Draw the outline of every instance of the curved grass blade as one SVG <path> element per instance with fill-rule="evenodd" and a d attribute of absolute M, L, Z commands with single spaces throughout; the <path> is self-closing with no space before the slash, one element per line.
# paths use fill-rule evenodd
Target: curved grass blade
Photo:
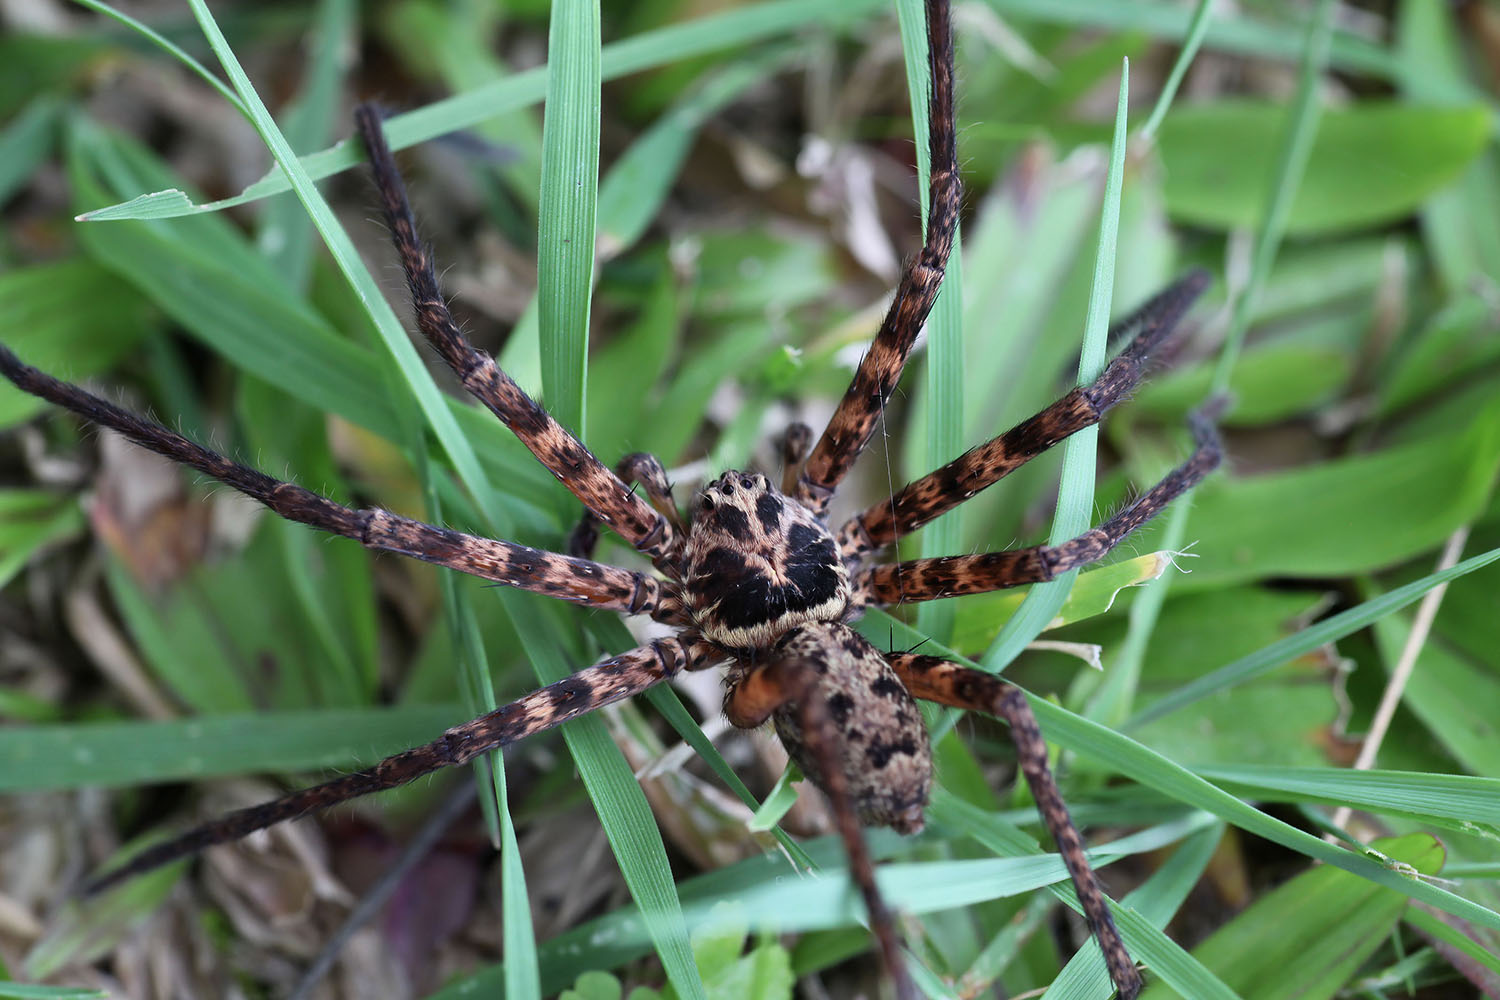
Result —
<path fill-rule="evenodd" d="M 1123 728 L 1133 730 L 1203 698 L 1256 677 L 1295 657 L 1351 634 L 1416 601 L 1433 588 L 1500 560 L 1500 547 L 1470 558 L 1449 569 L 1423 577 L 1333 616 L 1237 660 L 1179 688 L 1130 718 Z"/>
<path fill-rule="evenodd" d="M 543 129 L 538 254 L 538 333 L 545 401 L 554 418 L 583 438 L 586 432 L 587 345 L 594 270 L 600 127 L 600 13 L 597 0 L 559 0 L 553 4 L 549 31 L 547 99 Z M 639 784 L 600 719 L 589 717 L 563 727 L 563 733 L 632 894 L 637 901 L 669 979 L 680 997 L 700 999 L 704 995 L 661 835 Z M 548 683 L 570 672 L 565 661 L 533 662 L 539 679 Z M 516 622 L 523 635 L 528 626 Z"/>
<path fill-rule="evenodd" d="M 1328 61 L 1332 32 L 1332 2 L 1321 0 L 1307 29 L 1302 54 L 1297 97 L 1293 104 L 1273 176 L 1266 211 L 1258 233 L 1250 278 L 1236 301 L 1229 328 L 1217 362 L 1208 395 L 1210 399 L 1227 391 L 1250 321 L 1285 231 L 1287 218 L 1309 156 L 1321 111 L 1317 84 Z M 1117 725 L 1131 712 L 1147 646 L 1171 586 L 1170 578 L 1163 578 L 1140 594 L 1131 609 L 1129 629 L 1118 659 L 1091 700 L 1088 711 L 1089 716 Z M 1187 524 L 1191 511 L 1190 494 L 1179 498 L 1167 514 L 1162 546 L 1180 551 L 1187 536 Z"/>
<path fill-rule="evenodd" d="M 1123 64 L 1087 317 L 1078 370 L 1078 384 L 1087 385 L 1103 370 L 1111 305 L 1125 156 L 1129 70 L 1128 59 Z M 1063 470 L 1050 544 L 1059 545 L 1088 530 L 1093 508 L 1098 428 L 1094 425 L 1071 436 L 1064 445 Z M 1054 580 L 1031 587 L 1021 607 L 1007 623 L 981 659 L 980 668 L 994 674 L 1003 668 L 1056 617 L 1079 573 L 1073 569 Z"/>
<path fill-rule="evenodd" d="M 926 322 L 925 396 L 927 411 L 924 468 L 936 468 L 958 456 L 964 450 L 963 401 L 964 369 L 962 255 L 961 231 L 955 223 L 954 242 L 941 289 Z M 919 192 L 927 192 L 931 166 L 928 115 L 930 76 L 924 4 L 918 0 L 899 0 L 897 7 L 915 145 Z M 957 507 L 926 526 L 921 533 L 920 551 L 923 557 L 947 556 L 962 550 L 961 507 Z M 948 640 L 954 624 L 956 609 L 951 600 L 921 603 L 917 613 L 921 631 Z M 920 200 L 924 237 L 929 207 L 925 198 Z"/>

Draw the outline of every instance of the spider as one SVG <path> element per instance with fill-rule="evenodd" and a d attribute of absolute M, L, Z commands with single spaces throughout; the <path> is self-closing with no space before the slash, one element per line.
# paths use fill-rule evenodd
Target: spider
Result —
<path fill-rule="evenodd" d="M 887 971 L 902 998 L 916 997 L 891 913 L 880 897 L 860 824 L 920 832 L 932 781 L 931 751 L 916 699 L 992 714 L 1009 724 L 1023 774 L 1068 870 L 1119 996 L 1135 997 L 1143 982 L 1117 930 L 1047 762 L 1047 747 L 1024 692 L 997 677 L 931 656 L 879 650 L 850 626 L 866 607 L 905 604 L 1044 581 L 1098 559 L 1218 466 L 1221 446 L 1208 416 L 1191 417 L 1196 449 L 1182 465 L 1103 523 L 1068 543 L 981 554 L 892 562 L 879 555 L 896 542 L 1100 417 L 1139 383 L 1146 362 L 1207 284 L 1202 272 L 1179 279 L 1118 326 L 1131 340 L 1097 380 L 834 527 L 826 521 L 830 501 L 874 431 L 942 283 L 959 212 L 950 14 L 947 0 L 928 0 L 930 146 L 929 231 L 921 252 L 906 266 L 883 324 L 820 438 L 799 423 L 786 433 L 781 481 L 750 471 L 728 471 L 698 491 L 684 518 L 662 464 L 649 454 L 630 455 L 611 471 L 461 333 L 448 311 L 375 109 L 363 105 L 355 118 L 423 336 L 464 383 L 582 503 L 586 511 L 566 555 L 436 527 L 379 509 L 356 509 L 249 468 L 26 364 L 0 345 L 0 371 L 15 385 L 245 493 L 287 519 L 385 550 L 584 606 L 653 618 L 678 632 L 605 660 L 374 766 L 228 815 L 146 850 L 88 885 L 92 893 L 203 848 L 460 763 L 635 695 L 684 671 L 727 666 L 726 716 L 741 729 L 772 721 L 791 757 L 828 796 Z M 636 572 L 589 559 L 601 523 L 649 559 L 656 573 Z"/>

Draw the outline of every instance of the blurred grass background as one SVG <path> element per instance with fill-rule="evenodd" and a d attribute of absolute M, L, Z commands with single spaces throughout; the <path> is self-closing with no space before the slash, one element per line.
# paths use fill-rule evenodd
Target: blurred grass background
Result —
<path fill-rule="evenodd" d="M 1009 674 L 1056 704 L 1040 706 L 1076 816 L 1118 861 L 1103 872 L 1134 953 L 1178 996 L 1500 996 L 1497 588 L 1500 181 L 1492 143 L 1500 14 L 1488 4 L 1255 2 L 1216 12 L 1166 118 L 1142 132 L 1195 13 L 1187 3 L 995 0 L 957 4 L 963 271 L 837 511 L 852 511 L 1038 409 L 1071 385 L 1090 295 L 1121 59 L 1130 59 L 1130 118 L 1111 298 L 1119 315 L 1193 264 L 1217 275 L 1170 360 L 1101 430 L 1096 519 L 1185 455 L 1184 414 L 1228 381 L 1227 468 L 1076 587 L 1046 650 L 1023 652 Z M 32 364 L 96 386 L 261 468 L 344 499 L 557 549 L 578 511 L 547 473 L 401 335 L 402 287 L 346 133 L 354 100 L 384 103 L 423 225 L 464 328 L 610 462 L 632 449 L 660 454 L 684 490 L 730 466 L 780 467 L 771 441 L 794 417 L 822 426 L 921 231 L 909 82 L 920 69 L 917 5 L 835 2 L 605 4 L 595 56 L 589 5 L 420 0 L 125 9 L 206 69 L 200 74 L 131 25 L 52 0 L 10 0 L 0 41 L 0 337 Z M 768 739 L 716 734 L 718 693 L 697 684 L 521 746 L 485 779 L 475 815 L 454 823 L 340 950 L 329 941 L 426 818 L 474 778 L 448 774 L 77 905 L 67 891 L 129 841 L 377 759 L 633 640 L 617 622 L 454 579 L 286 524 L 6 388 L 0 389 L 0 788 L 0 978 L 105 988 L 123 996 L 284 995 L 318 954 L 337 955 L 321 995 L 554 994 L 588 969 L 691 996 L 846 996 L 877 990 L 876 968 L 816 801 L 794 808 L 771 839 L 744 826 L 780 771 Z M 920 839 L 872 838 L 931 996 L 1107 996 L 1107 980 L 1036 841 L 1034 812 L 1009 783 L 1009 740 L 996 724 L 937 717 L 940 790 Z M 984 550 L 1045 540 L 1057 497 L 1060 448 L 903 546 L 911 555 Z M 872 639 L 986 659 L 1020 596 L 1003 593 L 865 621 Z M 1414 665 L 1371 775 L 1350 772 L 1392 671 Z M 242 198 L 283 138 L 308 166 L 291 194 Z M 1404 651 L 1445 544 L 1464 558 L 1433 620 Z M 1381 853 L 1347 854 L 1316 839 L 1335 826 Z M 269 115 L 219 59 L 232 50 Z"/>

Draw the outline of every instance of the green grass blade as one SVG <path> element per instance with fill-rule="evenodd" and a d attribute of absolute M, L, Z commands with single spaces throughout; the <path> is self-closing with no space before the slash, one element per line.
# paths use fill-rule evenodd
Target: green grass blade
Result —
<path fill-rule="evenodd" d="M 350 241 L 286 141 L 237 60 L 203 0 L 190 0 L 195 17 L 246 107 L 250 119 L 277 162 L 290 178 L 295 192 L 307 210 L 341 272 L 358 295 L 423 416 L 471 493 L 492 522 L 506 520 L 469 443 L 459 430 L 451 412 L 402 327 Z"/>
<path fill-rule="evenodd" d="M 1419 579 L 1328 618 L 1246 656 L 1240 658 L 1174 691 L 1133 716 L 1124 728 L 1135 729 L 1193 702 L 1251 679 L 1297 656 L 1351 634 L 1416 601 L 1436 586 L 1475 571 L 1500 559 L 1500 547 L 1470 558 L 1449 569 Z"/>
<path fill-rule="evenodd" d="M 611 80 L 652 68 L 798 31 L 814 24 L 837 24 L 853 20 L 884 0 L 774 0 L 631 36 L 602 48 L 601 71 L 603 79 Z M 541 67 L 498 80 L 388 120 L 387 129 L 391 147 L 396 151 L 540 102 L 546 94 L 546 68 Z M 87 220 L 166 218 L 217 211 L 286 191 L 294 187 L 283 168 L 274 170 L 236 196 L 209 203 L 195 204 L 180 190 L 159 191 L 87 213 Z M 363 162 L 357 144 L 347 141 L 301 159 L 299 174 L 315 180 L 334 175 Z"/>
<path fill-rule="evenodd" d="M 1139 131 L 1142 138 L 1149 140 L 1154 137 L 1173 101 L 1186 73 L 1207 35 L 1210 24 L 1210 15 L 1214 7 L 1213 0 L 1199 0 L 1189 24 L 1186 38 L 1148 118 Z"/>
<path fill-rule="evenodd" d="M 248 117 L 249 113 L 241 97 L 228 87 L 219 77 L 184 50 L 145 24 L 98 0 L 75 0 L 78 4 L 117 21 L 143 37 L 176 59 L 223 96 L 237 110 Z"/>
<path fill-rule="evenodd" d="M 1128 894 L 1118 907 L 1160 930 L 1167 925 L 1202 876 L 1222 839 L 1224 828 L 1222 824 L 1215 824 L 1184 841 L 1142 886 Z M 1044 1000 L 1105 1000 L 1113 989 L 1100 951 L 1091 945 L 1075 954 L 1044 995 Z M 1182 953 L 1146 962 L 1158 979 L 1185 994 L 1197 998 L 1234 996 L 1233 991 L 1190 955 Z"/>
<path fill-rule="evenodd" d="M 1368 857 L 1335 846 L 1265 814 L 1130 738 L 1033 695 L 1030 702 L 1047 738 L 1069 751 L 1079 754 L 1187 806 L 1206 811 L 1238 827 L 1310 857 L 1344 869 L 1467 920 L 1500 930 L 1500 913 L 1423 882 L 1412 880 Z M 979 666 L 956 652 L 928 639 L 885 613 L 875 611 L 863 620 L 862 631 L 909 646 L 925 641 L 924 651 L 969 666 Z"/>
<path fill-rule="evenodd" d="M 1089 384 L 1103 371 L 1111 305 L 1125 155 L 1129 76 L 1127 60 L 1123 65 L 1087 317 L 1078 370 L 1078 384 Z M 1057 546 L 1081 534 L 1090 527 L 1093 510 L 1098 428 L 1091 426 L 1070 437 L 1064 446 L 1063 472 L 1050 543 Z M 1002 630 L 981 659 L 981 668 L 993 673 L 1003 668 L 1057 616 L 1079 571 L 1072 570 L 1049 582 L 1032 586 L 1022 606 Z"/>
<path fill-rule="evenodd" d="M 600 127 L 600 14 L 596 0 L 561 0 L 553 5 L 549 33 L 547 99 L 542 142 L 542 175 L 539 205 L 538 282 L 539 347 L 546 406 L 561 424 L 582 436 L 586 426 L 587 343 L 594 270 Z M 661 836 L 635 777 L 599 719 L 588 718 L 565 727 L 564 734 L 633 897 L 637 900 L 668 977 L 681 997 L 704 996 Z M 545 668 L 537 662 L 538 677 L 549 682 L 570 671 L 566 664 L 556 660 Z"/>
<path fill-rule="evenodd" d="M 925 465 L 935 469 L 964 451 L 962 242 L 956 223 L 954 241 L 943 284 L 926 324 L 926 399 L 928 407 L 926 426 Z M 928 224 L 930 161 L 928 106 L 930 94 L 930 75 L 924 4 L 918 0 L 899 0 L 897 6 L 912 119 L 924 235 Z M 922 531 L 921 556 L 930 557 L 953 555 L 962 549 L 961 508 L 956 508 L 927 525 Z M 946 640 L 951 635 L 956 609 L 951 600 L 921 603 L 917 618 L 923 631 Z"/>
<path fill-rule="evenodd" d="M 1045 733 L 1064 747 L 1101 763 L 1184 804 L 1205 810 L 1241 828 L 1317 860 L 1340 868 L 1459 917 L 1500 931 L 1500 913 L 1421 880 L 1413 879 L 1371 857 L 1345 850 L 1271 817 L 1124 736 L 1035 697 L 1031 702 Z"/>
<path fill-rule="evenodd" d="M 520 856 L 515 827 L 508 804 L 504 755 L 498 749 L 487 756 L 499 829 L 501 884 L 502 947 L 507 958 L 505 995 L 512 1000 L 539 1000 L 541 993 L 538 953 L 531 913 L 531 901 Z M 486 700 L 492 707 L 495 700 L 489 681 L 488 663 L 473 610 L 450 572 L 440 574 L 445 607 L 448 611 L 456 643 L 473 667 L 472 673 L 484 681 Z M 521 616 L 518 609 L 507 608 L 512 621 Z"/>
<path fill-rule="evenodd" d="M 1219 765 L 1197 769 L 1200 774 L 1241 795 L 1271 801 L 1318 802 L 1352 806 L 1374 812 L 1402 815 L 1451 826 L 1456 822 L 1464 824 L 1468 832 L 1486 836 L 1477 826 L 1487 825 L 1495 829 L 1487 835 L 1500 838 L 1500 778 L 1384 770 Z"/>
<path fill-rule="evenodd" d="M 1319 92 L 1321 77 L 1328 60 L 1334 4 L 1331 0 L 1321 0 L 1309 26 L 1306 47 L 1300 71 L 1297 96 L 1294 100 L 1275 171 L 1271 179 L 1271 194 L 1257 237 L 1250 275 L 1246 285 L 1236 300 L 1227 336 L 1214 371 L 1211 393 L 1226 392 L 1254 310 L 1257 306 L 1282 240 L 1293 202 L 1312 149 L 1322 108 Z"/>
<path fill-rule="evenodd" d="M 65 103 L 56 95 L 43 93 L 28 103 L 24 109 L 8 121 L 0 132 L 0 203 L 9 201 L 19 188 L 31 177 L 42 162 L 52 155 L 57 142 L 58 126 Z"/>
<path fill-rule="evenodd" d="M 856 925 L 863 909 L 851 887 L 841 844 L 833 837 L 822 837 L 806 845 L 820 871 L 815 878 L 796 870 L 779 853 L 766 854 L 683 882 L 681 892 L 685 910 L 696 931 L 730 918 L 771 933 L 794 933 Z M 1044 886 L 1065 886 L 1067 873 L 1058 855 L 1042 853 L 1030 839 L 1020 834 L 1010 857 L 883 864 L 878 874 L 882 892 L 893 907 L 910 914 L 936 913 L 946 908 L 1019 895 Z M 543 944 L 540 950 L 545 992 L 572 982 L 579 968 L 612 968 L 640 956 L 650 945 L 638 909 L 629 906 L 566 932 Z M 1096 865 L 1174 844 L 1212 824 L 1201 815 L 1150 827 L 1092 854 Z M 438 993 L 444 999 L 487 994 L 500 981 L 501 969 L 493 966 Z M 896 836 L 885 831 L 872 835 L 872 852 L 881 859 L 900 847 Z M 1148 924 L 1149 931 L 1187 959 L 1186 953 Z M 733 914 L 723 914 L 723 900 L 734 900 Z M 1234 1000 L 1230 994 L 1210 992 L 1209 997 Z"/>
<path fill-rule="evenodd" d="M 1488 969 L 1491 973 L 1500 974 L 1500 956 L 1482 947 L 1464 933 L 1461 928 L 1453 926 L 1431 913 L 1418 908 L 1408 908 L 1403 917 L 1403 921 L 1420 932 L 1424 936 L 1445 946 L 1454 954 L 1468 959 L 1481 968 Z M 1448 866 L 1443 873 L 1452 878 L 1456 866 Z"/>
<path fill-rule="evenodd" d="M 1235 302 L 1229 330 L 1214 369 L 1209 398 L 1227 391 L 1252 316 L 1279 248 L 1290 209 L 1315 138 L 1321 106 L 1317 86 L 1328 58 L 1331 35 L 1332 3 L 1322 0 L 1308 28 L 1302 58 L 1297 98 L 1294 102 L 1273 177 L 1265 215 L 1258 232 L 1250 279 Z M 1117 725 L 1130 713 L 1150 638 L 1171 587 L 1171 577 L 1163 577 L 1145 590 L 1132 606 L 1129 629 L 1119 657 L 1089 705 L 1089 716 Z M 1186 539 L 1192 493 L 1187 494 L 1168 511 L 1162 547 L 1180 551 Z"/>
<path fill-rule="evenodd" d="M 1203 1000 L 1214 997 L 1224 1000 L 1234 1000 L 1234 994 L 1221 984 L 1162 930 L 1171 914 L 1158 918 L 1159 912 L 1138 913 L 1128 904 L 1113 907 L 1117 923 L 1131 953 L 1169 981 L 1191 984 Z M 935 819 L 966 831 L 989 850 L 1001 856 L 1028 855 L 1037 851 L 1035 841 L 994 814 L 978 808 L 940 788 L 935 791 L 929 813 Z M 1090 967 L 1087 983 L 1107 997 L 1111 988 L 1098 948 L 1091 946 L 1085 954 L 1093 954 L 1097 968 Z M 1049 892 L 1077 912 L 1082 910 L 1072 885 L 1065 880 L 1048 885 Z"/>
<path fill-rule="evenodd" d="M 166 722 L 95 722 L 0 728 L 0 791 L 10 792 L 91 787 L 110 788 L 252 773 L 301 772 L 369 763 L 387 754 L 424 743 L 465 717 L 464 709 L 454 703 L 280 713 L 210 715 Z"/>
<path fill-rule="evenodd" d="M 1385 941 L 1408 902 L 1398 894 L 1352 877 L 1346 872 L 1323 866 L 1303 873 L 1263 897 L 1195 949 L 1194 954 L 1250 1000 L 1278 1000 L 1289 997 L 1329 1000 L 1349 981 L 1366 958 Z M 1442 866 L 1444 849 L 1431 835 L 1415 834 L 1376 842 L 1384 853 L 1422 875 L 1434 875 Z M 1150 1000 L 1198 995 L 1159 986 L 1144 994 Z"/>
<path fill-rule="evenodd" d="M 105 991 L 82 987 L 52 986 L 26 984 L 11 982 L 0 982 L 0 997 L 9 1000 L 107 1000 L 109 994 Z"/>
<path fill-rule="evenodd" d="M 542 143 L 542 175 L 539 201 L 538 274 L 539 330 L 545 406 L 561 424 L 581 436 L 585 435 L 588 327 L 593 286 L 595 225 L 599 181 L 600 75 L 600 25 L 598 5 L 587 0 L 560 0 L 553 4 L 549 30 L 547 91 Z"/>
<path fill-rule="evenodd" d="M 327 142 L 338 125 L 337 116 L 342 109 L 340 87 L 354 48 L 355 9 L 352 0 L 320 0 L 306 60 L 304 87 L 284 115 L 284 133 L 292 147 L 298 149 L 316 148 Z M 256 244 L 270 263 L 295 289 L 305 289 L 311 272 L 314 239 L 305 211 L 291 198 L 278 198 L 266 206 L 257 226 Z"/>

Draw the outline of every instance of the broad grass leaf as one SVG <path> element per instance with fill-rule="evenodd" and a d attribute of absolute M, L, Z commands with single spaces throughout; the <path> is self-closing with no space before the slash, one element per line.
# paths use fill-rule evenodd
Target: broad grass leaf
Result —
<path fill-rule="evenodd" d="M 1207 482 L 1197 493 L 1190 535 L 1196 539 L 1194 572 L 1179 585 L 1198 587 L 1266 576 L 1332 577 L 1384 568 L 1434 547 L 1459 526 L 1473 520 L 1488 503 L 1500 464 L 1500 405 L 1493 400 L 1468 426 L 1431 435 L 1427 439 L 1307 467 L 1255 477 Z"/>
<path fill-rule="evenodd" d="M 1346 385 L 1355 367 L 1349 352 L 1329 346 L 1278 343 L 1251 348 L 1241 356 L 1229 383 L 1236 404 L 1222 422 L 1223 426 L 1258 426 L 1271 424 L 1314 411 L 1332 399 Z M 1199 366 L 1151 381 L 1134 404 L 1141 412 L 1174 417 L 1189 411 L 1209 394 L 1213 374 L 1207 366 Z"/>
<path fill-rule="evenodd" d="M 450 703 L 388 707 L 206 716 L 165 722 L 121 721 L 0 728 L 0 790 L 9 792 L 90 787 L 126 787 L 146 783 L 271 772 L 290 773 L 371 764 L 385 755 L 427 742 L 462 719 L 462 709 Z"/>
<path fill-rule="evenodd" d="M 85 527 L 84 513 L 74 497 L 46 490 L 0 489 L 0 588 L 11 581 L 37 553 L 51 545 L 81 533 Z"/>
<path fill-rule="evenodd" d="M 1354 806 L 1381 814 L 1403 816 L 1493 840 L 1500 840 L 1500 779 L 1460 775 L 1382 770 L 1354 770 L 1346 768 L 1292 768 L 1258 765 L 1226 765 L 1199 769 L 1199 773 L 1236 792 L 1260 801 L 1309 802 Z"/>
<path fill-rule="evenodd" d="M 1343 109 L 1325 109 L 1307 168 L 1287 220 L 1287 235 L 1302 236 L 1363 228 L 1395 220 L 1453 182 L 1478 155 L 1491 134 L 1490 112 L 1482 106 L 1445 107 L 1369 101 Z M 1254 226 L 1263 214 L 1266 184 L 1287 110 L 1279 104 L 1225 101 L 1178 108 L 1165 119 L 1158 139 L 1165 170 L 1168 209 L 1176 220 L 1205 227 L 1229 229 Z"/>
<path fill-rule="evenodd" d="M 1439 278 L 1449 291 L 1456 292 L 1500 279 L 1500 242 L 1491 221 L 1500 215 L 1500 161 L 1491 147 L 1469 165 L 1457 182 L 1426 200 L 1421 215 L 1423 236 Z M 1402 3 L 1396 16 L 1395 51 L 1404 70 L 1398 79 L 1403 93 L 1409 98 L 1461 102 L 1469 100 L 1471 67 L 1458 20 L 1440 4 Z"/>
<path fill-rule="evenodd" d="M 1388 936 L 1408 901 L 1405 896 L 1338 869 L 1322 866 L 1306 872 L 1263 897 L 1193 951 L 1194 956 L 1247 1000 L 1326 1000 L 1347 984 L 1362 963 Z M 1413 877 L 1436 874 L 1442 867 L 1445 852 L 1437 840 L 1426 833 L 1376 841 L 1371 849 L 1413 870 Z M 1146 1000 L 1167 1000 L 1181 994 L 1158 983 L 1143 995 Z"/>
<path fill-rule="evenodd" d="M 0 274 L 0 315 L 5 316 L 5 343 L 30 365 L 76 381 L 105 370 L 130 353 L 151 328 L 153 312 L 149 302 L 132 287 L 92 261 L 80 257 L 17 269 Z M 42 411 L 49 404 L 6 383 L 0 385 L 0 428 L 11 427 Z"/>
<path fill-rule="evenodd" d="M 1249 760 L 1308 765 L 1326 764 L 1326 734 L 1338 711 L 1326 675 L 1318 669 L 1324 661 L 1309 653 L 1231 690 L 1225 690 L 1139 729 L 1134 736 L 1168 758 L 1187 766 Z M 1239 586 L 1198 592 L 1177 592 L 1164 606 L 1143 661 L 1137 706 L 1149 707 L 1159 696 L 1195 679 L 1227 659 L 1247 655 L 1291 634 L 1299 621 L 1323 605 L 1321 594 L 1281 593 L 1261 587 Z M 1091 637 L 1106 647 L 1106 671 L 1112 669 L 1112 656 L 1120 647 L 1127 624 L 1117 618 Z"/>
<path fill-rule="evenodd" d="M 1417 715 L 1434 738 L 1473 775 L 1500 776 L 1500 740 L 1496 739 L 1500 708 L 1500 675 L 1495 671 L 1492 659 L 1488 664 L 1451 651 L 1440 642 L 1427 641 L 1421 649 L 1403 695 L 1402 705 Z M 1387 672 L 1397 663 L 1411 625 L 1408 616 L 1390 615 L 1374 624 L 1376 640 Z"/>

